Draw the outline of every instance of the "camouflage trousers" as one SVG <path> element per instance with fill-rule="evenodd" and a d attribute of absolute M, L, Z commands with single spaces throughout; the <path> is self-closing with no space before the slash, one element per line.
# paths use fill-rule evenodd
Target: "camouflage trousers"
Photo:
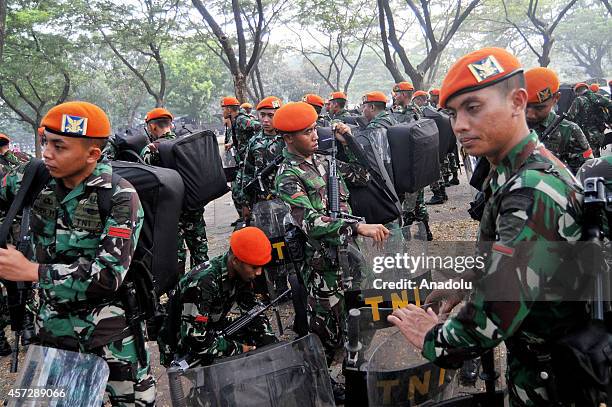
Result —
<path fill-rule="evenodd" d="M 341 284 L 341 278 L 338 270 L 331 269 L 322 271 L 314 271 L 308 284 L 307 314 L 309 331 L 314 333 L 320 338 L 326 353 L 328 366 L 334 358 L 335 354 L 343 345 L 343 340 L 345 335 L 346 313 L 344 297 L 344 291 Z"/>
<path fill-rule="evenodd" d="M 424 200 L 424 188 L 414 193 L 405 193 L 404 199 L 402 203 L 402 215 L 404 226 L 408 226 L 415 222 L 422 222 L 429 223 L 429 217 Z"/>
<path fill-rule="evenodd" d="M 445 182 L 453 176 L 458 171 L 458 167 L 453 153 L 448 153 L 443 159 L 440 163 L 440 178 L 436 181 L 430 184 L 430 188 L 433 193 L 439 193 L 445 191 Z"/>
<path fill-rule="evenodd" d="M 136 346 L 132 335 L 128 337 L 111 343 L 95 350 L 91 352 L 102 358 L 107 362 L 110 372 L 106 388 L 106 392 L 113 406 L 119 406 L 123 407 L 134 406 L 154 406 L 156 397 L 155 379 L 151 373 L 150 358 L 150 353 L 146 345 L 147 362 L 146 366 L 140 365 L 137 355 Z"/>
<path fill-rule="evenodd" d="M 598 158 L 601 154 L 601 145 L 603 142 L 604 137 L 604 133 L 595 128 L 591 128 L 585 130 L 585 135 L 590 146 L 593 152 L 594 157 Z"/>
<path fill-rule="evenodd" d="M 198 265 L 208 261 L 208 244 L 206 232 L 206 224 L 204 220 L 204 209 L 190 211 L 184 210 L 179 218 L 178 249 L 178 261 L 184 263 L 186 260 L 186 254 L 185 243 L 190 253 L 190 269 Z"/>
<path fill-rule="evenodd" d="M 508 390 L 510 405 L 512 407 L 541 407 L 550 406 L 552 403 L 548 400 L 545 381 L 540 376 L 538 369 L 531 369 L 509 354 L 508 357 L 508 368 L 506 374 L 508 385 Z"/>

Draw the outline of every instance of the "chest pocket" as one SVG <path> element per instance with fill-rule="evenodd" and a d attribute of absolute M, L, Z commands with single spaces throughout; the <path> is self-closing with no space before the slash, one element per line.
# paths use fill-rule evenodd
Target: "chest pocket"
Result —
<path fill-rule="evenodd" d="M 50 190 L 45 188 L 39 195 L 32 205 L 30 227 L 33 235 L 42 238 L 43 244 L 48 245 L 52 243 L 55 239 L 56 222 L 58 207 L 58 203 L 54 193 Z"/>
<path fill-rule="evenodd" d="M 98 247 L 100 239 L 99 237 L 102 232 L 103 227 L 97 199 L 97 195 L 94 191 L 86 198 L 79 201 L 76 207 L 70 215 L 69 223 L 70 231 L 68 244 L 73 247 L 89 249 L 94 249 Z"/>

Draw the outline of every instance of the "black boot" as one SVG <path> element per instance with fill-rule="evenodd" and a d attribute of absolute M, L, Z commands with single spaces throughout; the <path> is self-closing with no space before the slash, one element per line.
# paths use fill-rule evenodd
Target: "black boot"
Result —
<path fill-rule="evenodd" d="M 443 183 L 445 187 L 450 187 L 451 185 L 450 177 L 444 177 L 444 183 Z"/>
<path fill-rule="evenodd" d="M 434 205 L 443 204 L 448 198 L 446 195 L 445 191 L 441 190 L 438 190 L 434 191 L 434 194 L 430 200 L 425 203 L 428 205 Z"/>
<path fill-rule="evenodd" d="M 336 405 L 344 405 L 345 401 L 346 401 L 345 388 L 344 384 L 338 382 L 332 378 L 331 377 L 331 381 L 334 399 Z"/>
<path fill-rule="evenodd" d="M 12 350 L 10 345 L 9 344 L 5 335 L 4 329 L 0 329 L 0 356 L 7 356 L 12 354 Z"/>
<path fill-rule="evenodd" d="M 26 346 L 33 343 L 36 343 L 38 339 L 35 332 L 34 321 L 34 315 L 27 309 L 24 315 L 24 324 L 21 339 L 22 346 Z"/>
<path fill-rule="evenodd" d="M 458 173 L 454 172 L 453 175 L 452 179 L 450 180 L 450 184 L 453 185 L 459 185 L 460 183 L 459 179 L 458 178 Z"/>
<path fill-rule="evenodd" d="M 428 222 L 423 222 L 425 229 L 426 233 L 427 241 L 431 241 L 433 240 L 433 236 Z"/>

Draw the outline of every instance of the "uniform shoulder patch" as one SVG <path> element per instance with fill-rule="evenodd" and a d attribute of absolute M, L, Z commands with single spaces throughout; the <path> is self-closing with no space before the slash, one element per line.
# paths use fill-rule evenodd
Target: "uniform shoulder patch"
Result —
<path fill-rule="evenodd" d="M 129 239 L 131 236 L 131 229 L 126 227 L 110 227 L 108 233 L 109 236 L 114 237 L 125 239 Z"/>

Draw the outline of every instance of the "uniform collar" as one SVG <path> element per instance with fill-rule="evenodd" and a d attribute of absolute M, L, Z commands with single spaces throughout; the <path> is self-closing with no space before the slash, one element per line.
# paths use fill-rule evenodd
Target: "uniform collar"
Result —
<path fill-rule="evenodd" d="M 515 174 L 533 152 L 538 144 L 538 137 L 536 131 L 531 131 L 528 135 L 521 140 L 518 144 L 514 146 L 495 168 L 491 182 L 492 187 L 495 190 L 506 182 L 511 176 Z"/>
<path fill-rule="evenodd" d="M 301 156 L 296 154 L 290 153 L 286 147 L 285 147 L 282 152 L 283 156 L 285 159 L 284 161 L 293 166 L 299 165 L 304 162 L 305 162 L 305 158 Z"/>
<path fill-rule="evenodd" d="M 112 167 L 109 161 L 105 158 L 98 162 L 92 173 L 89 177 L 85 179 L 84 184 L 89 187 L 92 187 L 108 189 L 112 188 Z"/>

